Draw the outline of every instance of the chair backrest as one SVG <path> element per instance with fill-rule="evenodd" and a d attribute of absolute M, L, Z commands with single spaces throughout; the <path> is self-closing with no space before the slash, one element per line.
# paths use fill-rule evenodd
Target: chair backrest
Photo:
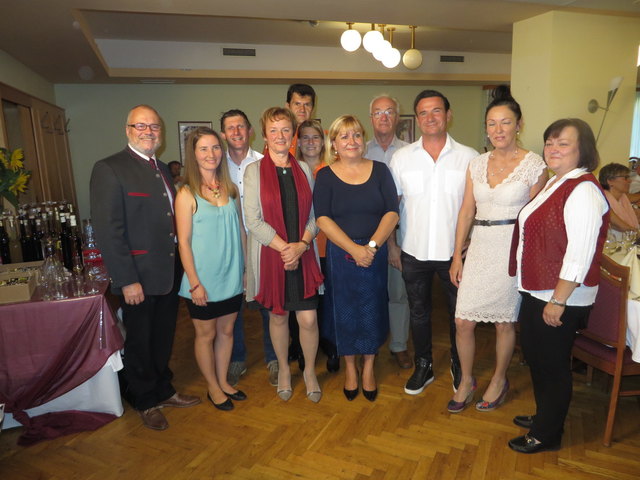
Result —
<path fill-rule="evenodd" d="M 615 347 L 619 344 L 624 345 L 626 332 L 627 298 L 628 298 L 630 269 L 615 262 L 603 254 L 600 269 L 600 279 L 597 296 L 590 314 L 587 328 L 579 332 L 583 335 L 596 341 Z"/>

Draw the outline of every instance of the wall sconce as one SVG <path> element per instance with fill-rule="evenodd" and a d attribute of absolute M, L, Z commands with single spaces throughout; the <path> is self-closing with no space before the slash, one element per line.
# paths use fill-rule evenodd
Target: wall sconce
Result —
<path fill-rule="evenodd" d="M 423 60 L 421 52 L 415 48 L 415 32 L 416 26 L 408 26 L 411 30 L 411 48 L 404 53 L 402 60 L 406 68 L 413 70 L 417 69 L 421 65 Z"/>
<path fill-rule="evenodd" d="M 607 100 L 606 107 L 602 107 L 596 99 L 591 99 L 588 104 L 588 110 L 590 113 L 594 113 L 601 109 L 605 111 L 598 133 L 596 137 L 596 144 L 598 140 L 608 112 L 614 98 L 623 79 L 620 75 L 619 77 L 615 77 L 611 80 L 609 90 L 607 96 Z"/>
<path fill-rule="evenodd" d="M 361 43 L 361 37 L 358 31 L 352 29 L 354 22 L 346 22 L 349 28 L 342 33 L 340 41 L 343 49 L 349 52 L 353 52 L 359 48 Z"/>

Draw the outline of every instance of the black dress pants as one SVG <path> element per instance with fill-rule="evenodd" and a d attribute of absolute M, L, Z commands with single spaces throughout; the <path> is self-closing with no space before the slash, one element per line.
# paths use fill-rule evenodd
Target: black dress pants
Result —
<path fill-rule="evenodd" d="M 560 444 L 564 422 L 567 415 L 572 394 L 571 353 L 578 326 L 585 322 L 591 310 L 591 306 L 567 306 L 561 318 L 562 325 L 558 327 L 549 326 L 544 322 L 542 314 L 547 302 L 538 299 L 522 291 L 522 301 L 519 313 L 520 331 L 520 341 L 524 355 L 530 370 L 536 404 L 536 412 L 529 434 L 544 444 Z"/>
<path fill-rule="evenodd" d="M 173 375 L 169 365 L 174 338 L 179 300 L 178 293 L 182 272 L 177 254 L 176 273 L 172 290 L 166 295 L 145 295 L 145 300 L 137 305 L 129 305 L 124 302 L 124 297 L 121 297 L 123 320 L 126 331 L 123 362 L 124 368 L 122 372 L 124 390 L 123 395 L 136 410 L 145 410 L 155 406 L 170 397 L 176 392 L 171 383 Z"/>
<path fill-rule="evenodd" d="M 410 322 L 416 358 L 422 358 L 432 362 L 433 358 L 432 351 L 432 323 L 431 319 L 432 307 L 432 287 L 434 274 L 438 275 L 445 292 L 448 308 L 451 349 L 451 358 L 453 362 L 459 363 L 456 345 L 455 308 L 457 296 L 457 288 L 450 282 L 449 270 L 452 260 L 442 261 L 421 261 L 403 251 L 401 252 L 402 276 L 405 282 L 410 312 Z"/>

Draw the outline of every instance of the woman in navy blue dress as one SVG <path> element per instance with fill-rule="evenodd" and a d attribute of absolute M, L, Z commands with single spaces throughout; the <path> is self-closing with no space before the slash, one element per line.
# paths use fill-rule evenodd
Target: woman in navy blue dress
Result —
<path fill-rule="evenodd" d="M 345 115 L 335 120 L 329 129 L 328 140 L 331 150 L 328 168 L 321 169 L 318 173 L 314 190 L 314 207 L 318 226 L 327 236 L 325 299 L 323 326 L 323 337 L 331 339 L 337 347 L 338 355 L 345 357 L 346 368 L 344 394 L 348 400 L 353 400 L 359 392 L 355 355 L 363 355 L 362 388 L 367 400 L 374 401 L 377 395 L 374 365 L 375 355 L 385 340 L 389 329 L 387 284 L 387 250 L 385 242 L 398 222 L 398 200 L 392 176 L 385 164 L 364 158 L 365 147 L 363 126 L 355 116 Z"/>

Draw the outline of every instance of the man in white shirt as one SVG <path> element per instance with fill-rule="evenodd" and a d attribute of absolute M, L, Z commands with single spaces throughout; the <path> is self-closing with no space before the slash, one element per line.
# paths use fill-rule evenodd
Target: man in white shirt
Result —
<path fill-rule="evenodd" d="M 399 118 L 399 104 L 395 98 L 383 94 L 376 97 L 370 102 L 370 114 L 374 138 L 367 143 L 366 157 L 389 165 L 393 154 L 408 143 L 401 140 L 396 136 L 396 129 Z M 390 337 L 389 349 L 396 359 L 400 368 L 408 369 L 413 365 L 411 357 L 407 350 L 407 344 L 409 332 L 409 309 L 405 287 L 400 270 L 389 263 L 388 274 L 389 314 L 390 326 Z M 397 243 L 401 243 L 399 237 Z"/>
<path fill-rule="evenodd" d="M 263 155 L 250 148 L 250 139 L 253 132 L 251 125 L 245 113 L 240 110 L 233 109 L 223 113 L 220 122 L 221 134 L 227 145 L 227 162 L 231 179 L 238 189 L 241 203 L 244 196 L 243 178 L 246 167 L 250 164 L 261 159 Z M 241 308 L 234 325 L 234 343 L 228 373 L 228 383 L 233 386 L 237 384 L 240 378 L 246 371 L 246 347 L 244 339 L 244 324 Z M 269 316 L 266 310 L 260 309 L 263 321 L 263 342 L 265 358 L 269 372 L 269 380 L 272 385 L 277 386 L 278 364 L 269 333 Z"/>
<path fill-rule="evenodd" d="M 415 352 L 415 369 L 405 386 L 405 392 L 412 395 L 420 394 L 434 379 L 432 364 L 431 291 L 434 273 L 438 275 L 447 297 L 450 327 L 451 357 L 451 372 L 455 391 L 459 384 L 461 374 L 455 340 L 455 308 L 457 289 L 450 281 L 449 271 L 454 245 L 456 222 L 463 197 L 467 167 L 471 159 L 479 154 L 473 149 L 458 143 L 446 131 L 452 116 L 448 99 L 438 91 L 426 90 L 419 93 L 414 102 L 414 110 L 422 136 L 418 141 L 400 149 L 392 157 L 391 168 L 400 198 L 400 234 L 401 242 L 398 246 L 393 235 L 389 242 L 389 261 L 402 271 L 409 301 L 412 336 Z"/>

